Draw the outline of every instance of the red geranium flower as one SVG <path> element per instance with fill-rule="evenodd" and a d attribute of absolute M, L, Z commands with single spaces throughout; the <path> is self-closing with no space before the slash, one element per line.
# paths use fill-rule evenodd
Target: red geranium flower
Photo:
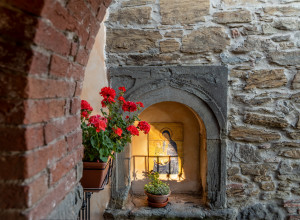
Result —
<path fill-rule="evenodd" d="M 95 116 L 91 116 L 89 120 L 89 124 L 87 125 L 91 125 L 95 127 L 97 132 L 100 132 L 101 130 L 105 131 L 107 124 L 107 119 L 103 117 L 102 117 L 99 115 L 93 115 Z"/>
<path fill-rule="evenodd" d="M 121 136 L 123 131 L 122 130 L 121 128 L 116 128 L 118 129 L 113 128 L 114 133 L 118 135 L 119 136 Z"/>
<path fill-rule="evenodd" d="M 133 112 L 137 110 L 137 107 L 135 103 L 130 101 L 125 102 L 127 101 L 125 101 L 122 106 L 123 111 Z"/>
<path fill-rule="evenodd" d="M 117 99 L 123 102 L 126 102 L 123 96 L 121 96 Z"/>
<path fill-rule="evenodd" d="M 100 95 L 105 99 L 109 98 L 110 96 L 113 100 L 115 98 L 116 94 L 115 90 L 109 87 L 105 87 L 101 89 Z"/>
<path fill-rule="evenodd" d="M 143 121 L 141 121 L 139 122 L 137 127 L 142 131 L 145 133 L 143 134 L 148 134 L 150 130 L 150 126 L 147 122 Z"/>
<path fill-rule="evenodd" d="M 93 109 L 90 105 L 86 100 L 81 100 L 81 110 L 93 111 Z"/>
<path fill-rule="evenodd" d="M 144 107 L 143 103 L 141 102 L 140 102 L 135 103 L 141 107 Z"/>
<path fill-rule="evenodd" d="M 127 92 L 126 91 L 125 87 L 119 87 L 118 89 L 123 92 Z"/>
<path fill-rule="evenodd" d="M 107 104 L 110 104 L 115 102 L 114 98 L 113 98 L 109 96 L 110 97 L 105 98 L 101 101 L 102 107 L 106 107 Z"/>
<path fill-rule="evenodd" d="M 131 125 L 127 127 L 127 129 L 131 134 L 132 135 L 139 136 L 139 132 L 137 128 L 135 126 Z"/>
<path fill-rule="evenodd" d="M 81 113 L 81 117 L 84 118 L 86 118 L 87 119 L 89 115 L 90 114 L 86 111 L 82 111 Z"/>

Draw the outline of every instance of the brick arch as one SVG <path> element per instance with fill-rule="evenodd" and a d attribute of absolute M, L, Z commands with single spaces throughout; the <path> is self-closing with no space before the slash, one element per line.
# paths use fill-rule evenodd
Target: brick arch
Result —
<path fill-rule="evenodd" d="M 0 162 L 0 190 L 1 194 L 0 209 L 0 219 L 40 219 L 48 216 L 60 202 L 72 193 L 80 192 L 77 186 L 81 175 L 81 161 L 83 150 L 81 144 L 80 115 L 80 100 L 81 86 L 84 76 L 85 67 L 98 30 L 111 0 L 72 0 L 68 1 L 48 0 L 25 1 L 19 0 L 3 0 L 0 7 L 1 12 L 0 33 L 0 102 L 2 107 L 0 111 L 0 139 L 1 143 Z"/>

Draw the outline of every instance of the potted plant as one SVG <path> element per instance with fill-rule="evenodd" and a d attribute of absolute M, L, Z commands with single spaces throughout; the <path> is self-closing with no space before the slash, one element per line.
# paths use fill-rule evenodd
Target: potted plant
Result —
<path fill-rule="evenodd" d="M 170 189 L 168 184 L 163 182 L 160 180 L 159 179 L 159 174 L 160 173 L 151 171 L 148 175 L 148 176 L 151 181 L 147 184 L 144 186 L 145 194 L 147 195 L 148 199 L 148 205 L 152 207 L 158 207 L 156 208 L 165 207 L 168 203 L 168 198 L 171 193 Z"/>
<path fill-rule="evenodd" d="M 131 142 L 131 137 L 134 135 L 139 135 L 139 131 L 143 131 L 146 135 L 150 130 L 150 126 L 146 121 L 141 121 L 138 117 L 138 111 L 144 107 L 142 102 L 136 102 L 126 101 L 123 96 L 126 90 L 125 87 L 120 87 L 117 95 L 115 90 L 109 87 L 105 87 L 101 89 L 100 94 L 103 98 L 101 103 L 102 107 L 101 110 L 102 115 L 91 115 L 93 109 L 87 101 L 83 100 L 81 102 L 81 118 L 82 142 L 84 147 L 83 170 L 83 175 L 81 182 L 83 188 L 96 190 L 103 188 L 104 181 L 115 154 L 123 151 L 126 144 Z M 135 121 L 139 121 L 137 126 L 134 125 Z"/>

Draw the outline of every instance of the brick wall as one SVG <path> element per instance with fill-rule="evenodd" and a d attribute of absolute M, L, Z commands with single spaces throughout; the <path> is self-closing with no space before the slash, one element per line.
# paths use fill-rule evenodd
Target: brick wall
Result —
<path fill-rule="evenodd" d="M 0 114 L 0 191 L 1 195 L 0 206 L 0 219 L 40 219 L 46 217 L 78 183 L 81 176 L 81 161 L 83 150 L 81 143 L 80 116 L 80 96 L 85 67 L 98 30 L 107 8 L 112 0 L 72 0 L 68 1 L 44 0 L 27 1 L 17 0 L 1 0 L 0 5 L 1 20 L 0 25 L 0 101 L 1 105 Z"/>

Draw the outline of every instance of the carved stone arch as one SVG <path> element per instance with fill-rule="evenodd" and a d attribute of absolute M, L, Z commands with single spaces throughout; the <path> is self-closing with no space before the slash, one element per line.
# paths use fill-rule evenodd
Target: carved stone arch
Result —
<path fill-rule="evenodd" d="M 226 132 L 227 100 L 227 68 L 216 66 L 194 66 L 178 67 L 171 67 L 119 67 L 110 69 L 111 85 L 116 89 L 120 86 L 126 86 L 127 90 L 125 98 L 131 101 L 139 101 L 143 102 L 146 108 L 157 103 L 167 101 L 178 102 L 187 106 L 199 117 L 203 120 L 206 129 L 207 157 L 207 161 L 206 192 L 207 200 L 212 207 L 220 208 L 225 206 L 226 153 L 226 142 L 223 137 Z M 130 146 L 121 154 L 117 155 L 112 190 L 112 201 L 111 205 L 115 208 L 121 208 L 124 204 L 127 198 L 130 187 Z"/>

